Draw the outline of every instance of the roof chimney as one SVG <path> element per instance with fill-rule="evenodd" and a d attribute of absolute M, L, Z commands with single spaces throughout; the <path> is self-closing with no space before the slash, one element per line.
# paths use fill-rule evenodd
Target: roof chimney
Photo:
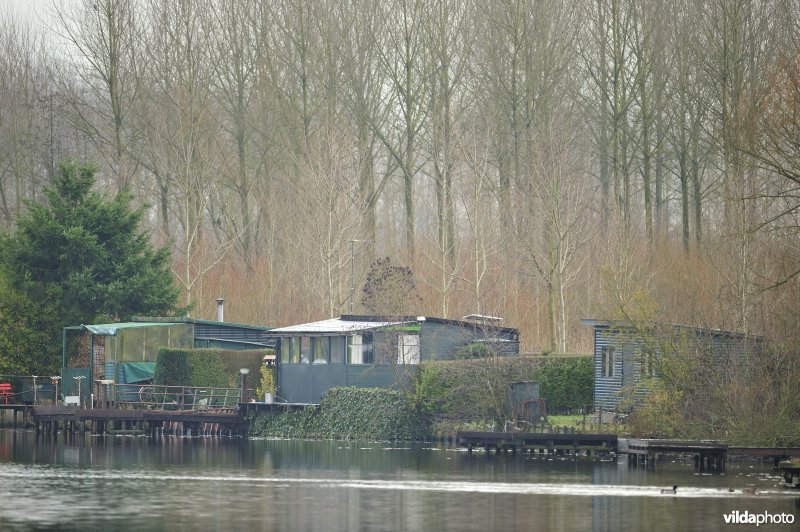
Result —
<path fill-rule="evenodd" d="M 216 299 L 217 305 L 217 321 L 219 322 L 223 322 L 224 320 L 224 298 L 220 297 Z"/>

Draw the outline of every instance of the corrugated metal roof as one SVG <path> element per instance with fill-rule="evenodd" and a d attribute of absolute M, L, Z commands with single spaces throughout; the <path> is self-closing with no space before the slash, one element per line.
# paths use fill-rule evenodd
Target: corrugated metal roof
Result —
<path fill-rule="evenodd" d="M 369 321 L 343 320 L 340 318 L 334 318 L 315 322 L 272 329 L 267 332 L 271 335 L 279 335 L 303 333 L 317 334 L 332 333 L 343 333 L 364 331 L 412 323 L 416 323 L 416 320 L 406 321 Z"/>

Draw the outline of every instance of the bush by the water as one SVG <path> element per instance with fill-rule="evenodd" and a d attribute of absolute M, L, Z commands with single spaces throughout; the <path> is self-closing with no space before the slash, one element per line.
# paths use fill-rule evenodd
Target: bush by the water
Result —
<path fill-rule="evenodd" d="M 399 392 L 375 388 L 340 387 L 329 390 L 317 407 L 308 407 L 301 410 L 286 410 L 254 413 L 250 420 L 250 436 L 310 439 L 423 440 L 431 436 L 428 418 L 421 413 Z"/>
<path fill-rule="evenodd" d="M 441 420 L 462 421 L 491 421 L 502 424 L 509 416 L 508 394 L 511 383 L 522 381 L 539 381 L 540 397 L 545 398 L 548 413 L 566 413 L 578 411 L 585 406 L 592 404 L 593 386 L 593 368 L 591 356 L 546 357 L 538 356 L 494 357 L 449 361 L 435 361 L 421 364 L 417 378 L 415 390 L 415 401 L 423 411 Z"/>

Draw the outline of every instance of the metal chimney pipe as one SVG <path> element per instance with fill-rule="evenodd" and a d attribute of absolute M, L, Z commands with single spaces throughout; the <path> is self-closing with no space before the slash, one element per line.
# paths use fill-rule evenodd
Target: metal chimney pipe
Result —
<path fill-rule="evenodd" d="M 219 322 L 223 322 L 224 320 L 224 298 L 221 297 L 216 299 L 217 305 L 217 321 Z"/>

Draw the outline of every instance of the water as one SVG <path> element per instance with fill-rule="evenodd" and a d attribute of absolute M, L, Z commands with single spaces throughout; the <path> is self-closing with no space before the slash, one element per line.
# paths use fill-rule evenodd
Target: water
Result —
<path fill-rule="evenodd" d="M 723 515 L 732 511 L 778 514 L 784 513 L 800 519 L 799 491 L 783 487 L 782 477 L 762 462 L 745 461 L 730 463 L 726 474 L 696 474 L 690 462 L 661 462 L 655 469 L 631 468 L 624 459 L 521 457 L 474 454 L 446 446 L 270 440 L 251 441 L 211 438 L 88 437 L 79 443 L 37 443 L 32 432 L 0 430 L 0 530 L 158 530 L 181 531 L 212 530 L 282 531 L 381 530 L 435 531 L 444 530 L 690 530 L 751 529 L 743 525 L 725 525 Z M 757 530 L 800 530 L 800 522 L 761 526 Z M 676 495 L 660 493 L 662 488 L 679 485 Z M 755 486 L 756 495 L 745 494 L 742 489 Z"/>

